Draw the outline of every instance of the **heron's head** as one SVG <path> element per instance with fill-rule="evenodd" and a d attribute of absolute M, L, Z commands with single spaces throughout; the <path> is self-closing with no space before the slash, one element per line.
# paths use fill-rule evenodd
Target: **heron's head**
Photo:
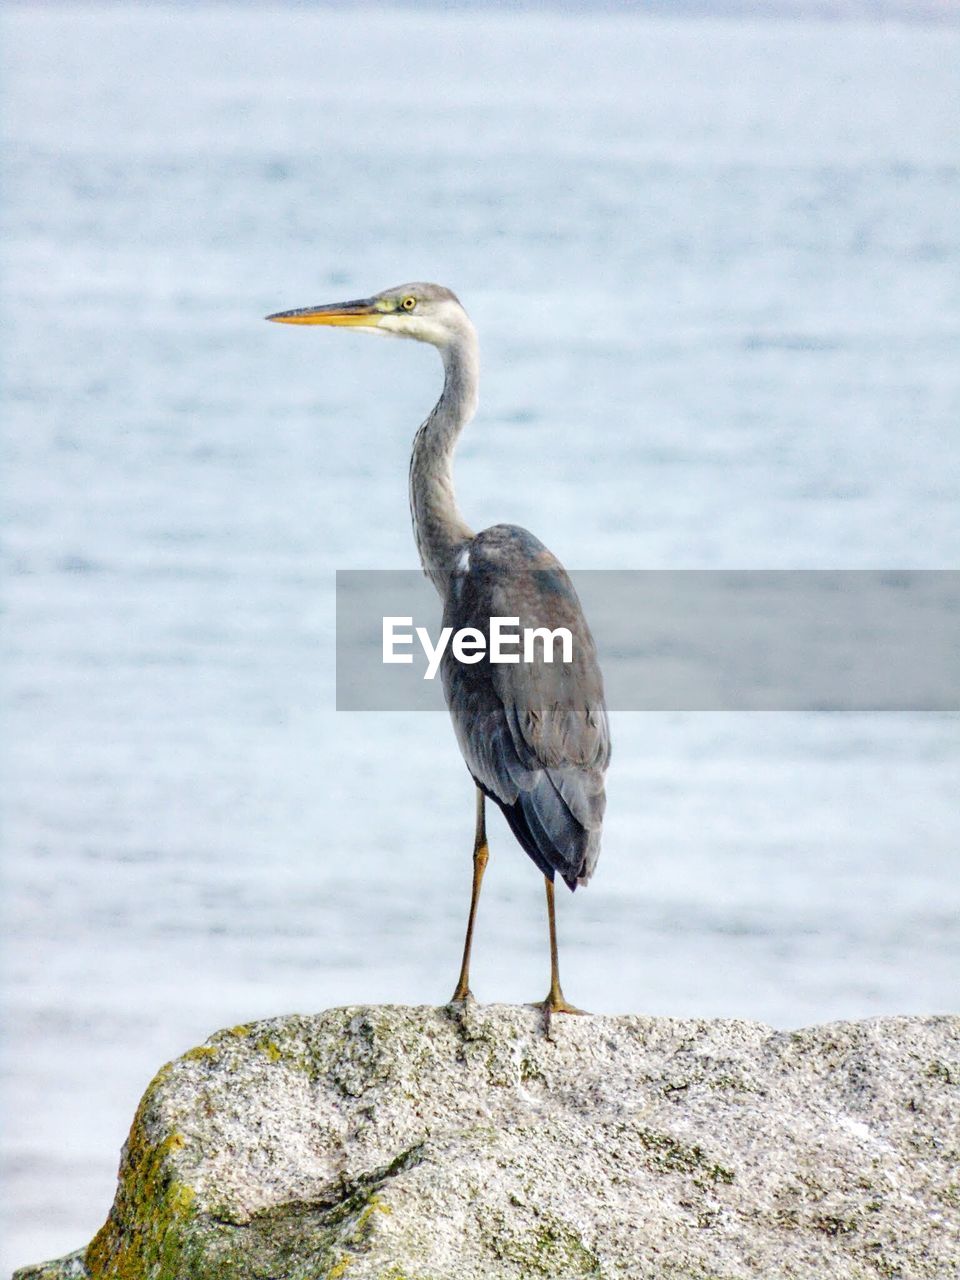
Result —
<path fill-rule="evenodd" d="M 457 343 L 467 333 L 473 333 L 470 321 L 455 294 L 445 287 L 429 283 L 412 283 L 388 289 L 364 299 L 281 312 L 266 316 L 268 320 L 289 324 L 349 327 L 426 342 L 442 349 Z"/>

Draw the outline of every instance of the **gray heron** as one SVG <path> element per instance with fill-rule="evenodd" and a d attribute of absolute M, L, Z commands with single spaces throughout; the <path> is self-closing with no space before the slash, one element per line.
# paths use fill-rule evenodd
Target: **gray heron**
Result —
<path fill-rule="evenodd" d="M 485 798 L 498 804 L 516 838 L 545 878 L 551 963 L 550 991 L 542 1007 L 549 1013 L 578 1011 L 564 999 L 559 974 L 553 880 L 558 873 L 571 890 L 589 881 L 598 857 L 605 804 L 604 775 L 611 754 L 602 679 L 594 642 L 570 578 L 556 557 L 526 529 L 502 523 L 475 534 L 460 515 L 455 496 L 451 466 L 457 440 L 477 406 L 479 362 L 477 334 L 461 303 L 449 289 L 434 284 L 414 283 L 389 289 L 365 299 L 275 313 L 266 319 L 287 324 L 351 327 L 426 342 L 438 348 L 446 372 L 441 397 L 415 436 L 410 465 L 410 502 L 414 534 L 422 565 L 443 600 L 443 624 L 456 631 L 471 626 L 488 635 L 490 618 L 518 618 L 522 628 L 569 629 L 573 642 L 570 662 L 548 660 L 545 641 L 529 661 L 463 663 L 447 648 L 441 664 L 444 692 L 460 748 L 477 788 L 472 890 L 460 973 L 451 1002 L 468 1000 L 470 958 L 480 890 L 489 855 L 485 824 Z"/>

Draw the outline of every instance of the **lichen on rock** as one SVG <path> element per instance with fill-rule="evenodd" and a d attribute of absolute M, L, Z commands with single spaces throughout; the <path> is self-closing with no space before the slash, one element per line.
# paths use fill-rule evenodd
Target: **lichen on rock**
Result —
<path fill-rule="evenodd" d="M 16 1273 L 15 1280 L 510 1280 L 597 1278 L 603 1280 L 740 1280 L 745 1277 L 940 1280 L 960 1275 L 960 1018 L 879 1018 L 785 1034 L 747 1022 L 613 1017 L 557 1018 L 547 1036 L 538 1010 L 473 1004 L 458 1009 L 363 1007 L 272 1020 L 222 1031 L 159 1072 L 144 1095 L 123 1151 L 117 1197 L 106 1222 L 85 1252 Z"/>

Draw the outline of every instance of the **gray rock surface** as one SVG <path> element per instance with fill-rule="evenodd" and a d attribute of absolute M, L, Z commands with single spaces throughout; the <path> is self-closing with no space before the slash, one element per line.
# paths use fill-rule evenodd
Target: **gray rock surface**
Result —
<path fill-rule="evenodd" d="M 555 1018 L 548 1036 L 541 1013 L 529 1008 L 469 1005 L 465 1010 L 362 1006 L 226 1029 L 160 1071 L 144 1095 L 123 1153 L 117 1197 L 107 1222 L 84 1254 L 16 1273 L 16 1280 L 247 1280 L 527 1280 L 534 1277 L 687 1280 L 791 1277 L 948 1280 L 960 1276 L 960 1017 L 886 1018 L 785 1033 L 747 1022 L 595 1016 Z"/>

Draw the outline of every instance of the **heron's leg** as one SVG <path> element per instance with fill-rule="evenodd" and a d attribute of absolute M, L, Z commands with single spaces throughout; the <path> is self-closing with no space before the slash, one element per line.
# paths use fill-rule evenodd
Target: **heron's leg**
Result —
<path fill-rule="evenodd" d="M 549 993 L 543 1004 L 548 1020 L 551 1013 L 562 1013 L 583 1014 L 585 1011 L 573 1006 L 566 1001 L 561 988 L 559 974 L 557 937 L 555 913 L 554 884 L 552 877 L 545 878 L 550 943 L 551 965 L 551 983 Z"/>
<path fill-rule="evenodd" d="M 473 857 L 473 879 L 470 909 L 465 937 L 463 955 L 459 979 L 452 998 L 453 1002 L 466 1000 L 471 994 L 469 987 L 469 967 L 475 921 L 482 881 L 489 854 L 485 826 L 485 798 L 483 792 L 477 787 L 476 796 L 476 826 Z"/>

